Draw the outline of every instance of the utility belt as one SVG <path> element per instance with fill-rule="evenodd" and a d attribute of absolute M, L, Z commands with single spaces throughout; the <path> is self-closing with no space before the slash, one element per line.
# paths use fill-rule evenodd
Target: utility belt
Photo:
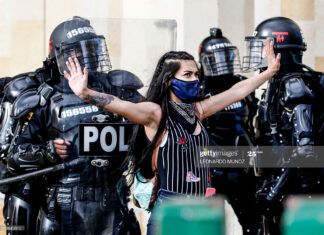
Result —
<path fill-rule="evenodd" d="M 87 204 L 87 202 L 95 202 L 100 204 L 100 208 L 105 209 L 115 208 L 119 203 L 117 196 L 116 189 L 112 188 L 103 188 L 87 186 L 71 186 L 71 187 L 59 185 L 53 185 L 47 188 L 48 191 L 46 195 L 47 199 L 46 201 L 47 213 L 48 218 L 55 220 L 60 220 L 61 213 L 65 211 L 69 213 L 73 210 L 74 206 L 74 202 L 79 201 L 83 201 L 84 202 L 83 206 L 89 206 L 92 204 Z"/>
<path fill-rule="evenodd" d="M 74 201 L 94 201 L 101 202 L 104 207 L 109 206 L 107 205 L 113 203 L 115 204 L 117 200 L 117 194 L 116 189 L 112 188 L 93 187 L 89 186 L 76 186 L 70 187 L 59 185 L 56 185 L 48 187 L 47 200 L 47 204 L 54 200 L 59 204 L 70 204 Z"/>

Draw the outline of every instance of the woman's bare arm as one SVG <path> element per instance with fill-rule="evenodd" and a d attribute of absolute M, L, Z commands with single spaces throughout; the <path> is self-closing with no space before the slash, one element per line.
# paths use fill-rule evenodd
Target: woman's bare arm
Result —
<path fill-rule="evenodd" d="M 157 128 L 159 122 L 161 117 L 161 109 L 159 105 L 151 102 L 134 103 L 127 101 L 122 100 L 115 96 L 108 94 L 101 93 L 90 89 L 87 87 L 88 79 L 88 73 L 85 67 L 82 73 L 81 67 L 77 59 L 72 60 L 70 57 L 69 60 L 66 64 L 70 71 L 70 74 L 64 71 L 64 76 L 69 82 L 70 87 L 76 95 L 83 99 L 87 102 L 95 105 L 101 108 L 120 115 L 136 123 L 144 125 L 154 129 Z"/>
<path fill-rule="evenodd" d="M 241 100 L 247 96 L 274 75 L 279 70 L 280 64 L 280 53 L 276 57 L 273 50 L 273 43 L 268 40 L 266 41 L 265 52 L 268 63 L 268 69 L 265 71 L 255 76 L 239 82 L 237 83 L 229 89 L 223 92 L 196 103 L 196 111 L 198 116 L 201 120 L 208 117 L 225 108 L 235 102 Z"/>

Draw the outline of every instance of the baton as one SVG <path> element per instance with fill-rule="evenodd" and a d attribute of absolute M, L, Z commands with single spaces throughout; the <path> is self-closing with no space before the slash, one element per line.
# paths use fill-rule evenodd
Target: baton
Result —
<path fill-rule="evenodd" d="M 73 167 L 78 165 L 87 161 L 87 159 L 82 158 L 78 158 L 67 163 L 63 163 L 55 165 L 50 167 L 24 174 L 8 178 L 0 180 L 0 186 L 6 185 L 25 180 L 31 178 L 36 177 L 41 175 L 45 175 L 49 173 L 56 172 L 64 169 L 68 167 Z"/>

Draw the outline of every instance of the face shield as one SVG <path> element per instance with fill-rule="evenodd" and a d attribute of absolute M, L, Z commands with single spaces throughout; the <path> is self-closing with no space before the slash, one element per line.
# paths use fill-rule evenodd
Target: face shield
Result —
<path fill-rule="evenodd" d="M 265 57 L 265 43 L 267 38 L 265 37 L 246 37 L 245 39 L 247 47 L 247 56 L 243 56 L 243 71 L 247 72 L 248 71 L 254 71 L 258 69 L 266 68 L 268 66 L 267 61 Z M 270 38 L 271 41 L 274 41 L 273 38 Z"/>
<path fill-rule="evenodd" d="M 69 72 L 68 67 L 67 69 L 66 63 L 69 57 L 73 58 L 71 59 L 77 58 L 81 66 L 82 70 L 86 67 L 89 73 L 89 74 L 104 73 L 108 73 L 112 68 L 104 36 L 99 36 L 97 37 L 76 42 L 67 44 L 63 43 L 60 48 L 55 50 L 56 56 L 59 72 L 63 75 L 64 70 Z"/>
<path fill-rule="evenodd" d="M 224 48 L 218 49 L 211 53 L 202 53 L 201 56 L 201 61 L 203 69 L 204 75 L 207 76 L 218 76 L 228 74 L 233 74 L 237 73 L 241 71 L 241 66 L 239 54 L 238 49 L 235 47 L 228 47 Z"/>

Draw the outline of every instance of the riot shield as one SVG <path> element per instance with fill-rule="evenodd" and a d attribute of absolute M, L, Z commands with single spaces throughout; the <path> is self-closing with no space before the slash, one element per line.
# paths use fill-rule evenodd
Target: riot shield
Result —
<path fill-rule="evenodd" d="M 63 43 L 55 51 L 58 64 L 62 75 L 64 70 L 69 71 L 65 64 L 69 57 L 78 59 L 82 69 L 86 67 L 89 73 L 88 82 L 88 87 L 100 92 L 112 94 L 122 99 L 137 102 L 141 101 L 140 93 L 144 94 L 152 77 L 159 58 L 165 53 L 176 48 L 176 35 L 177 25 L 175 20 L 147 19 L 108 19 L 94 18 L 89 20 L 92 28 L 82 27 L 73 29 L 69 28 L 65 30 L 68 38 L 78 37 L 82 34 L 91 33 L 89 37 L 83 36 L 83 40 Z M 104 111 L 92 104 L 78 102 L 78 98 L 69 95 L 69 101 L 75 100 L 76 105 L 65 102 L 59 114 L 60 122 L 58 128 L 65 138 L 79 147 L 73 150 L 74 158 L 78 156 L 115 156 L 123 152 L 122 156 L 128 151 L 128 138 L 132 133 L 132 124 L 125 122 L 121 123 L 123 118 L 111 113 Z M 69 91 L 68 82 L 64 82 L 64 91 Z M 104 165 L 108 162 L 98 162 L 93 164 Z M 72 129 L 79 134 L 71 135 Z M 96 36 L 92 37 L 94 31 Z"/>

